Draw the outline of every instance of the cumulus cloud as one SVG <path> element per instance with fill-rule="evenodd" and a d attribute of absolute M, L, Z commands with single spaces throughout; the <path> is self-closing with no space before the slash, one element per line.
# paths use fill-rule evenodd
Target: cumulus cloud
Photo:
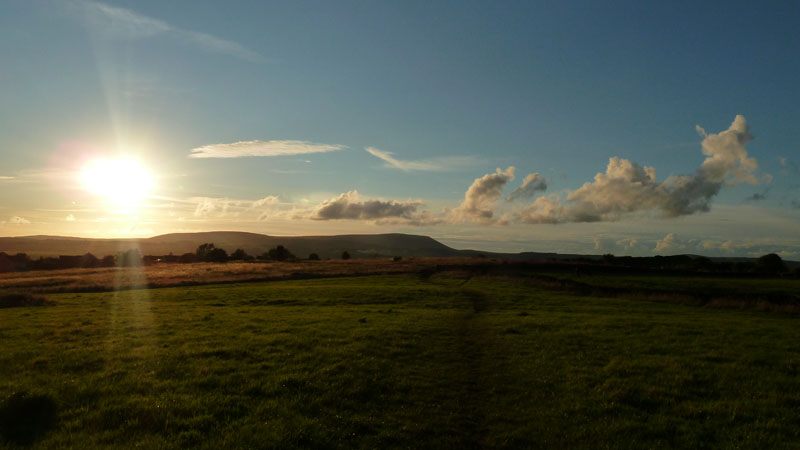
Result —
<path fill-rule="evenodd" d="M 372 155 L 384 161 L 387 167 L 395 168 L 405 171 L 448 171 L 470 166 L 475 164 L 479 161 L 471 156 L 444 157 L 424 160 L 400 160 L 394 157 L 394 153 L 386 151 L 373 147 L 368 147 L 364 149 Z"/>
<path fill-rule="evenodd" d="M 247 141 L 225 144 L 213 144 L 192 149 L 189 155 L 190 158 L 231 158 L 280 156 L 303 154 L 328 152 L 346 149 L 347 146 L 315 143 L 306 141 L 286 140 L 256 141 Z"/>
<path fill-rule="evenodd" d="M 502 195 L 502 191 L 505 185 L 514 179 L 514 174 L 515 168 L 510 166 L 504 171 L 497 167 L 495 174 L 487 174 L 482 177 L 475 179 L 465 194 L 465 198 L 461 204 L 452 212 L 456 220 L 476 220 L 484 222 L 492 222 L 495 206 L 498 200 Z"/>
<path fill-rule="evenodd" d="M 64 3 L 78 9 L 87 20 L 87 24 L 95 30 L 104 33 L 108 36 L 129 39 L 141 39 L 150 38 L 160 35 L 172 37 L 206 51 L 224 54 L 245 60 L 255 62 L 263 60 L 261 55 L 235 42 L 227 40 L 205 33 L 179 28 L 161 20 L 140 14 L 131 10 L 98 2 L 86 0 L 73 0 Z"/>
<path fill-rule="evenodd" d="M 402 202 L 389 200 L 362 199 L 356 190 L 353 190 L 321 203 L 313 212 L 311 218 L 317 220 L 333 220 L 340 219 L 363 220 L 374 220 L 394 218 L 413 220 L 416 212 L 421 203 L 417 201 Z"/>
<path fill-rule="evenodd" d="M 753 138 L 749 131 L 745 118 L 739 114 L 728 129 L 718 134 L 709 134 L 698 126 L 698 132 L 703 136 L 702 153 L 707 157 L 693 175 L 671 176 L 661 182 L 657 181 L 655 168 L 643 167 L 626 159 L 611 157 L 605 173 L 598 173 L 592 182 L 588 182 L 578 189 L 569 193 L 564 201 L 557 197 L 541 197 L 523 209 L 517 218 L 529 224 L 550 223 L 613 221 L 628 213 L 655 210 L 665 217 L 674 217 L 709 211 L 712 200 L 724 185 L 742 182 L 759 184 L 754 172 L 758 167 L 756 160 L 748 156 L 745 146 Z"/>
<path fill-rule="evenodd" d="M 538 173 L 531 173 L 524 178 L 520 187 L 519 187 L 508 196 L 507 200 L 512 201 L 521 198 L 530 198 L 534 196 L 539 192 L 544 192 L 547 188 L 546 180 Z"/>

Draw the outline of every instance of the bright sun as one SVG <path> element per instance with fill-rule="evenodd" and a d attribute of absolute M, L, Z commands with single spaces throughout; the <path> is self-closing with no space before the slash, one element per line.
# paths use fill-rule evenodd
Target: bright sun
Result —
<path fill-rule="evenodd" d="M 112 206 L 127 207 L 139 204 L 153 187 L 153 176 L 136 160 L 125 158 L 118 158 L 116 159 L 99 159 L 91 161 L 81 170 L 81 180 L 85 188 L 92 193 L 105 197 Z"/>

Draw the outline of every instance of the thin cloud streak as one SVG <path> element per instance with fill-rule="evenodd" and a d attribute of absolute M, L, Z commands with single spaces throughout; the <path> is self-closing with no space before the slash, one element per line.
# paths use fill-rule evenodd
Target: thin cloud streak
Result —
<path fill-rule="evenodd" d="M 462 156 L 444 157 L 422 160 L 412 160 L 408 161 L 400 160 L 394 157 L 392 152 L 384 151 L 374 147 L 366 147 L 365 151 L 382 160 L 386 163 L 386 167 L 394 168 L 405 171 L 450 171 L 475 165 L 480 161 L 476 158 L 471 156 Z"/>
<path fill-rule="evenodd" d="M 193 158 L 228 158 L 281 156 L 316 153 L 323 153 L 347 149 L 348 147 L 341 145 L 314 143 L 306 141 L 287 140 L 256 141 L 244 141 L 226 144 L 212 144 L 192 149 L 188 157 Z"/>
<path fill-rule="evenodd" d="M 143 15 L 128 9 L 87 0 L 74 0 L 71 4 L 77 6 L 83 10 L 90 25 L 94 28 L 110 34 L 130 39 L 141 39 L 153 37 L 159 35 L 170 35 L 206 51 L 224 54 L 248 61 L 255 62 L 264 60 L 263 56 L 235 42 L 227 40 L 205 33 L 179 28 L 161 20 Z"/>

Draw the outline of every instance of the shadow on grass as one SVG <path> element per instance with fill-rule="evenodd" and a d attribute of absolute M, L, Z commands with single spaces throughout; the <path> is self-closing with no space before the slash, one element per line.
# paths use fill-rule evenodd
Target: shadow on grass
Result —
<path fill-rule="evenodd" d="M 13 292 L 11 293 L 7 293 L 0 295 L 0 308 L 22 307 L 33 306 L 43 306 L 53 304 L 53 302 L 44 296 L 26 293 L 17 293 Z"/>
<path fill-rule="evenodd" d="M 0 407 L 0 436 L 11 443 L 24 446 L 32 444 L 54 427 L 57 421 L 57 408 L 53 399 L 46 395 L 39 395 L 22 392 L 13 394 L 6 399 Z"/>

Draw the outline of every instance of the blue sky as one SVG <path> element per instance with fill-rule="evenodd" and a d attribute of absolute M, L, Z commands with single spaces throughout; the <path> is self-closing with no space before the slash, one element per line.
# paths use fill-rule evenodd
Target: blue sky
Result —
<path fill-rule="evenodd" d="M 0 235 L 58 234 L 97 237 L 146 236 L 168 232 L 230 229 L 275 234 L 314 234 L 400 232 L 427 234 L 459 248 L 629 254 L 702 253 L 712 255 L 751 255 L 774 250 L 800 260 L 800 171 L 800 107 L 800 30 L 800 6 L 792 2 L 767 3 L 589 2 L 516 3 L 512 2 L 171 2 L 11 1 L 0 4 Z M 99 160 L 121 158 L 143 167 L 154 179 L 133 203 L 125 185 L 86 190 L 86 167 Z M 696 126 L 708 133 L 714 161 L 700 150 L 705 139 Z M 134 183 L 123 173 L 113 173 L 108 183 Z M 531 175 L 530 182 L 512 201 L 508 199 Z M 622 161 L 612 177 L 608 160 Z M 744 127 L 732 125 L 738 114 L 744 117 Z"/>

